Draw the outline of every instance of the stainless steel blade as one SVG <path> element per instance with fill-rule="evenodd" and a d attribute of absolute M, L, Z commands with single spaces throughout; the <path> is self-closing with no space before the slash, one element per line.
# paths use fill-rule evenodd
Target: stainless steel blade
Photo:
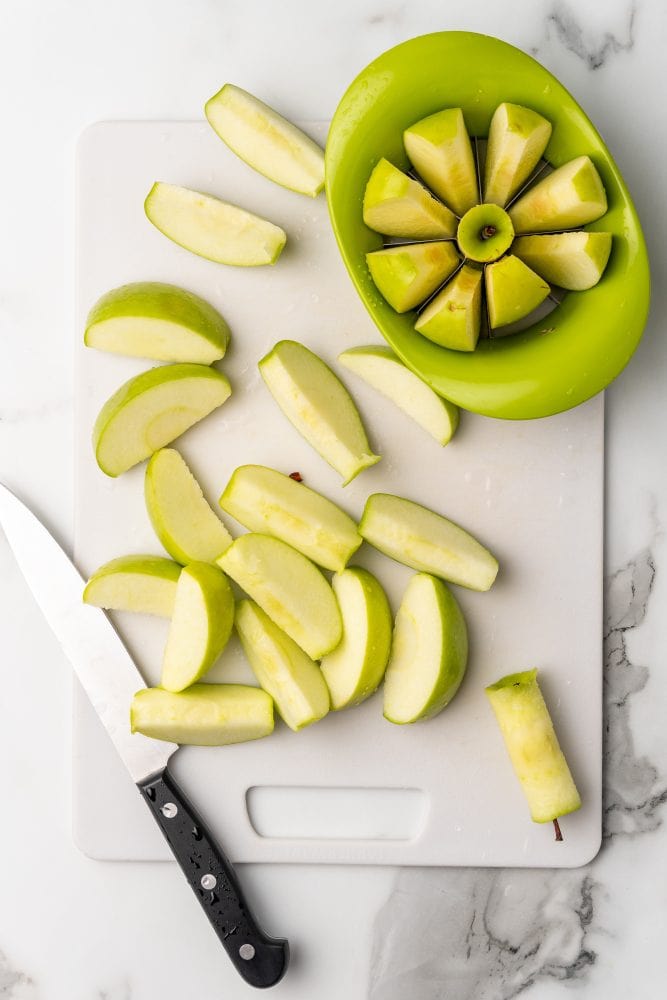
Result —
<path fill-rule="evenodd" d="M 0 483 L 0 521 L 19 566 L 45 617 L 63 648 L 92 704 L 135 782 L 162 769 L 178 746 L 131 733 L 129 718 L 132 696 L 145 684 L 129 654 L 103 610 L 84 604 L 82 600 L 84 581 L 65 553 L 38 519 L 4 484 Z"/>

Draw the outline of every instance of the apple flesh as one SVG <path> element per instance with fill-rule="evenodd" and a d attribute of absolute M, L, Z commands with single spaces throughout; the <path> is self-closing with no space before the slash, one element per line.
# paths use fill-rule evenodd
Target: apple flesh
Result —
<path fill-rule="evenodd" d="M 260 533 L 249 533 L 238 537 L 218 561 L 221 567 L 268 615 L 283 630 L 314 660 L 334 649 L 341 639 L 342 625 L 339 609 L 332 589 L 320 570 L 302 554 L 284 542 Z"/>
<path fill-rule="evenodd" d="M 539 306 L 550 294 L 550 285 L 515 255 L 507 255 L 503 258 L 489 265 L 485 270 L 485 284 L 490 327 L 495 328 L 520 320 Z"/>
<path fill-rule="evenodd" d="M 192 364 L 174 364 L 151 369 L 129 380 L 104 404 L 95 422 L 93 433 L 93 446 L 97 462 L 101 470 L 110 477 L 115 477 L 149 457 L 156 451 L 168 444 L 225 402 L 231 393 L 229 381 L 223 374 L 208 366 Z"/>
<path fill-rule="evenodd" d="M 552 127 L 550 122 L 535 111 L 516 104 L 504 102 L 497 107 L 492 118 L 488 138 L 485 167 L 484 201 L 505 206 L 528 179 L 542 156 L 551 137 Z"/>
<path fill-rule="evenodd" d="M 264 381 L 283 413 L 305 439 L 343 478 L 345 486 L 364 469 L 377 463 L 381 457 L 372 452 L 358 411 L 348 391 L 329 367 L 316 355 L 303 345 L 294 341 L 282 340 L 259 362 L 259 369 Z"/>
<path fill-rule="evenodd" d="M 321 566 L 334 571 L 342 571 L 351 556 L 363 543 L 356 524 L 348 515 L 332 502 L 305 485 L 276 470 L 258 465 L 246 465 L 235 470 L 219 500 L 221 508 L 251 531 L 270 535 L 287 543 Z"/>
<path fill-rule="evenodd" d="M 321 669 L 331 696 L 331 707 L 336 710 L 359 704 L 373 694 L 382 681 L 391 649 L 392 621 L 390 607 L 383 589 L 375 577 L 365 569 L 352 567 L 333 577 L 332 583 L 343 621 L 343 636 L 339 645 L 322 659 Z"/>
<path fill-rule="evenodd" d="M 324 155 L 322 149 L 310 138 L 271 108 L 243 89 L 228 83 L 205 104 L 205 114 L 213 129 L 232 151 L 254 169 L 276 183 L 293 191 L 314 197 L 324 188 Z"/>
<path fill-rule="evenodd" d="M 381 552 L 410 567 L 477 591 L 486 591 L 492 586 L 498 571 L 498 561 L 472 535 L 444 517 L 410 500 L 389 494 L 376 493 L 368 497 L 359 528 L 362 537 Z"/>
<path fill-rule="evenodd" d="M 451 108 L 436 113 L 420 121 L 403 132 L 404 145 L 409 159 L 419 175 L 443 202 L 460 216 L 477 203 L 479 194 L 475 161 L 462 110 L 458 108 Z"/>
<path fill-rule="evenodd" d="M 229 327 L 220 314 L 203 299 L 176 286 L 157 282 L 139 282 L 115 288 L 101 297 L 88 314 L 84 339 L 86 346 L 117 354 L 149 358 L 161 361 L 209 364 L 224 357 L 230 337 Z"/>
<path fill-rule="evenodd" d="M 480 334 L 481 318 L 481 294 L 483 273 L 481 269 L 465 264 L 445 287 L 424 310 L 415 324 L 415 330 L 433 342 L 449 349 L 468 352 L 474 351 Z"/>
<path fill-rule="evenodd" d="M 451 440 L 459 423 L 459 408 L 439 395 L 402 363 L 387 346 L 370 346 L 350 349 L 340 354 L 338 358 L 339 362 L 389 399 L 424 429 L 443 446 Z"/>
<path fill-rule="evenodd" d="M 582 232 L 520 236 L 514 243 L 513 250 L 517 257 L 549 283 L 568 290 L 586 290 L 597 284 L 605 270 L 612 248 L 612 234 L 607 232 Z"/>
<path fill-rule="evenodd" d="M 222 201 L 212 196 L 171 184 L 156 181 L 145 200 L 145 213 L 150 222 L 161 232 L 178 245 L 213 262 L 239 266 L 258 266 L 275 263 L 286 244 L 286 234 L 281 228 L 239 207 Z"/>
<path fill-rule="evenodd" d="M 136 612 L 170 618 L 173 612 L 177 583 L 182 567 L 168 558 L 145 555 L 133 555 L 118 558 L 104 564 L 91 576 L 84 590 L 83 599 L 85 603 L 104 609 Z"/>
<path fill-rule="evenodd" d="M 466 259 L 482 263 L 487 263 L 496 260 L 509 249 L 514 237 L 514 231 L 510 218 L 502 208 L 494 204 L 486 203 L 472 207 L 460 221 L 457 232 L 457 241 L 459 248 Z"/>
<path fill-rule="evenodd" d="M 196 684 L 181 693 L 174 693 L 158 688 L 142 689 L 134 695 L 131 707 L 131 731 L 153 738 L 185 745 L 220 746 L 253 740 L 270 735 L 274 729 L 273 702 L 270 696 L 260 688 L 234 684 Z"/>
<path fill-rule="evenodd" d="M 207 563 L 193 562 L 182 570 L 177 586 L 173 612 L 162 664 L 161 687 L 172 692 L 179 692 L 201 678 L 210 668 L 222 652 L 230 637 L 234 618 L 234 598 L 229 583 L 220 569 Z"/>
<path fill-rule="evenodd" d="M 458 604 L 444 583 L 432 576 L 420 573 L 413 576 L 406 590 L 396 618 L 391 654 L 384 685 L 384 716 L 388 721 L 398 724 L 407 724 L 435 716 L 446 707 L 458 690 L 466 670 L 468 654 L 468 641 L 466 624 Z"/>
<path fill-rule="evenodd" d="M 249 662 L 261 686 L 272 698 L 278 712 L 290 729 L 297 731 L 319 720 L 328 713 L 330 705 L 328 689 L 319 667 L 290 637 L 275 624 L 257 604 L 249 600 L 242 600 L 238 605 L 236 615 L 236 629 Z"/>
<path fill-rule="evenodd" d="M 383 157 L 373 169 L 365 190 L 363 205 L 363 220 L 369 228 L 382 234 L 416 240 L 439 239 L 455 236 L 457 221 L 456 216 L 417 181 L 410 177 Z"/>
<path fill-rule="evenodd" d="M 459 258 L 451 241 L 435 241 L 423 243 L 394 246 L 366 254 L 366 260 L 375 285 L 395 311 L 402 313 L 414 308 L 430 296 L 458 266 Z"/>
<path fill-rule="evenodd" d="M 551 718 L 537 681 L 537 669 L 505 676 L 485 689 L 497 720 L 514 769 L 528 801 L 532 821 L 545 824 L 580 808 L 581 800 L 567 763 L 558 742 Z"/>
<path fill-rule="evenodd" d="M 607 210 L 607 197 L 599 174 L 589 156 L 580 156 L 555 170 L 532 187 L 511 206 L 509 213 L 516 233 L 520 234 L 577 228 L 599 219 Z"/>

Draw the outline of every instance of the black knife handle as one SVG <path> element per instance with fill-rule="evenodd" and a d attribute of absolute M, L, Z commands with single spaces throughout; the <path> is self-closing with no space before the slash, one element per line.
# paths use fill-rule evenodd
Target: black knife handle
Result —
<path fill-rule="evenodd" d="M 234 870 L 195 811 L 166 768 L 138 784 L 139 791 L 149 807 L 183 872 L 235 967 L 245 981 L 254 987 L 265 988 L 276 984 L 284 974 L 289 960 L 289 946 L 286 940 L 268 938 L 258 926 L 246 903 Z"/>

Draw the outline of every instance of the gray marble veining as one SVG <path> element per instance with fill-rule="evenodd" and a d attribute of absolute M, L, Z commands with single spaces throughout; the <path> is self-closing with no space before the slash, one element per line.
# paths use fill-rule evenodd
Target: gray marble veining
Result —
<path fill-rule="evenodd" d="M 594 32 L 585 30 L 578 17 L 582 9 L 559 0 L 547 15 L 545 20 L 547 39 L 554 35 L 562 45 L 585 63 L 590 70 L 596 70 L 606 65 L 611 56 L 632 50 L 635 42 L 635 27 L 638 9 L 635 1 L 629 5 L 624 17 L 624 23 L 620 34 L 607 29 Z M 540 50 L 539 46 L 532 50 L 535 54 Z"/>
<path fill-rule="evenodd" d="M 0 999 L 5 1000 L 37 1000 L 37 991 L 33 980 L 25 973 L 13 968 L 5 954 L 0 950 Z"/>

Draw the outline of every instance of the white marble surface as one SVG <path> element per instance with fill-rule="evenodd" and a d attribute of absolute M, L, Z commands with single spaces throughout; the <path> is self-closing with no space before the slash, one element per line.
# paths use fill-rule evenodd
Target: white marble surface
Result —
<path fill-rule="evenodd" d="M 300 1 L 120 0 L 111 5 L 5 0 L 0 33 L 0 88 L 3 116 L 0 263 L 0 476 L 30 499 L 61 539 L 72 537 L 72 370 L 71 209 L 73 141 L 86 122 L 107 118 L 192 117 L 224 78 L 269 95 L 294 118 L 327 118 L 355 71 L 391 44 L 424 31 L 458 27 L 496 34 L 537 55 L 577 96 L 603 133 L 628 181 L 645 226 L 656 287 L 647 335 L 628 371 L 608 393 L 606 832 L 604 850 L 589 867 L 568 872 L 247 867 L 242 873 L 269 929 L 291 936 L 295 957 L 289 976 L 274 992 L 288 1000 L 399 1000 L 508 1000 L 521 992 L 545 1000 L 573 994 L 591 1000 L 652 999 L 662 995 L 666 885 L 663 801 L 667 798 L 667 729 L 664 725 L 667 569 L 667 473 L 664 460 L 666 366 L 664 279 L 666 208 L 661 182 L 667 153 L 662 98 L 667 12 L 660 0 L 556 2 L 341 0 L 333 6 Z M 3 637 L 0 756 L 4 762 L 0 862 L 0 997 L 10 1000 L 168 1000 L 251 996 L 235 976 L 174 866 L 96 863 L 81 857 L 70 838 L 70 690 L 66 665 L 0 537 L 0 633 Z"/>

